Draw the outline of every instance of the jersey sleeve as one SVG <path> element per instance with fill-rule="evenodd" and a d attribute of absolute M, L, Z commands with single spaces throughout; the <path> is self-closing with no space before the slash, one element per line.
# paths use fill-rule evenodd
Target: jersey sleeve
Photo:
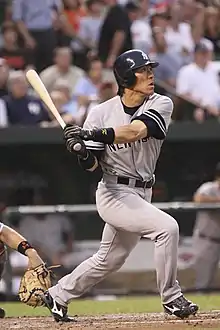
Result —
<path fill-rule="evenodd" d="M 163 96 L 165 97 L 161 98 L 160 98 L 153 103 L 150 109 L 145 109 L 142 114 L 132 119 L 132 121 L 135 120 L 139 120 L 143 121 L 146 125 L 148 129 L 148 137 L 153 137 L 161 140 L 165 138 L 167 133 L 168 128 L 171 120 L 171 116 L 173 111 L 173 104 L 172 100 L 168 97 Z"/>
<path fill-rule="evenodd" d="M 101 123 L 100 117 L 99 115 L 99 111 L 97 111 L 96 107 L 89 111 L 89 112 L 87 117 L 84 123 L 83 128 L 86 129 L 91 129 L 98 128 L 98 129 L 102 128 Z M 105 149 L 105 147 L 104 143 L 91 141 L 85 141 L 85 142 L 87 149 L 91 150 L 92 151 L 101 151 Z"/>

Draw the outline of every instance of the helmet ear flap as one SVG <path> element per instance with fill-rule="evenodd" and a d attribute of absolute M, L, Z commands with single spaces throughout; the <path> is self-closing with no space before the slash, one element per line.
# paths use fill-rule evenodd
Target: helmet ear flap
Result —
<path fill-rule="evenodd" d="M 133 87 L 136 83 L 136 79 L 137 79 L 134 72 L 132 71 L 130 71 L 127 79 L 126 80 L 126 86 L 124 87 Z"/>
<path fill-rule="evenodd" d="M 120 76 L 116 70 L 114 70 L 115 77 L 117 82 L 119 86 L 121 86 L 125 88 L 128 88 L 134 86 L 136 82 L 136 78 L 135 73 L 131 70 L 129 70 L 123 78 Z"/>

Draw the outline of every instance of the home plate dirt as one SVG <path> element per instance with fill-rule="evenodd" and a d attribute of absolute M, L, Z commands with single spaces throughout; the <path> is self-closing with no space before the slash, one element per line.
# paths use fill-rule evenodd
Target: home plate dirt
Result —
<path fill-rule="evenodd" d="M 203 329 L 220 329 L 220 311 L 215 311 L 208 313 L 200 313 L 196 316 L 184 321 L 174 318 L 165 318 L 164 314 L 160 313 L 142 314 L 121 314 L 92 317 L 76 317 L 76 322 L 73 323 L 59 324 L 55 322 L 49 317 L 32 317 L 10 318 L 0 319 L 0 330 L 17 330 L 21 329 L 36 330 L 54 330 L 58 329 L 63 330 L 77 329 L 75 330 L 84 329 L 90 330 L 101 329 L 105 330 L 108 329 L 119 329 L 123 330 L 130 329 L 142 330 L 143 329 L 160 330 L 164 329 L 169 330 Z"/>

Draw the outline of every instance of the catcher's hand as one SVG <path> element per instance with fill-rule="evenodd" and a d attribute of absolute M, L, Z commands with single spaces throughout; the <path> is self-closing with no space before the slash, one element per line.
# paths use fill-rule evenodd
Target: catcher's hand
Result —
<path fill-rule="evenodd" d="M 53 281 L 55 277 L 53 273 L 45 264 L 42 264 L 33 269 L 28 269 L 25 273 L 21 280 L 19 290 L 19 295 L 20 301 L 30 306 L 35 307 L 44 305 L 40 297 L 40 294 L 44 293 L 45 291 L 53 285 L 52 282 Z"/>

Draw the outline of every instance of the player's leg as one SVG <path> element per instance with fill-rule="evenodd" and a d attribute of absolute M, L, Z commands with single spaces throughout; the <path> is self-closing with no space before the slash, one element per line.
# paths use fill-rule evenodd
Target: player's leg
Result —
<path fill-rule="evenodd" d="M 126 187 L 109 190 L 103 185 L 97 192 L 97 205 L 99 213 L 104 221 L 114 226 L 118 229 L 138 234 L 150 238 L 155 244 L 155 262 L 157 277 L 157 282 L 163 305 L 169 307 L 171 312 L 171 304 L 181 305 L 181 316 L 186 316 L 185 313 L 192 314 L 197 308 L 194 304 L 191 311 L 191 307 L 186 310 L 186 306 L 191 306 L 183 296 L 179 285 L 177 281 L 177 266 L 178 254 L 179 232 L 179 228 L 175 219 L 166 213 L 158 209 L 148 202 L 151 198 L 151 189 L 133 189 Z M 177 316 L 177 307 L 172 308 Z M 116 218 L 110 217 L 113 213 L 117 214 Z"/>
<path fill-rule="evenodd" d="M 5 265 L 6 259 L 6 249 L 4 244 L 1 240 L 0 242 L 0 281 L 1 281 Z M 4 318 L 5 316 L 5 312 L 1 307 L 0 309 L 0 318 Z M 0 222 L 0 234 L 3 226 Z"/>
<path fill-rule="evenodd" d="M 111 273 L 121 268 L 131 251 L 135 246 L 140 238 L 141 237 L 133 233 L 127 233 L 123 231 L 118 231 L 112 226 L 106 224 L 104 229 L 100 248 L 97 253 L 90 258 L 83 262 L 71 273 L 59 280 L 58 284 L 49 289 L 49 293 L 46 293 L 42 298 L 50 310 L 57 321 L 66 321 L 67 305 L 72 299 L 80 296 L 102 280 Z M 113 213 L 115 216 L 117 219 L 117 213 Z"/>
<path fill-rule="evenodd" d="M 193 267 L 195 271 L 196 283 L 195 282 L 196 289 L 202 290 L 203 289 L 207 289 L 213 282 L 214 276 L 216 271 L 220 256 L 220 243 L 211 241 L 209 238 L 204 238 L 200 237 L 196 233 L 193 238 L 193 249 L 195 254 L 194 259 L 194 263 Z"/>

